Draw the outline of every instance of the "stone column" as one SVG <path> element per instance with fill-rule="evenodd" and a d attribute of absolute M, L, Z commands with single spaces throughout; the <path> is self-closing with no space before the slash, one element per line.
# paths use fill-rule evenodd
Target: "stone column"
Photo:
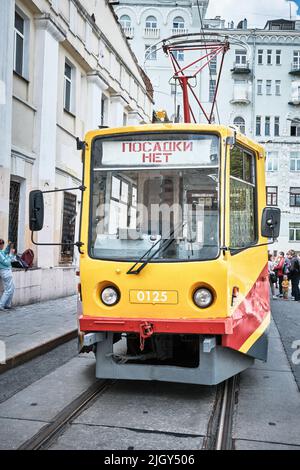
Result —
<path fill-rule="evenodd" d="M 8 234 L 9 212 L 10 171 L 11 163 L 11 145 L 12 123 L 12 102 L 13 80 L 13 58 L 14 36 L 14 22 L 15 0 L 6 0 L 1 2 L 0 27 L 0 238 L 7 240 Z"/>
<path fill-rule="evenodd" d="M 87 114 L 85 126 L 86 131 L 97 129 L 101 122 L 101 105 L 102 93 L 109 87 L 100 77 L 96 72 L 87 75 Z"/>
<path fill-rule="evenodd" d="M 110 127 L 122 127 L 123 123 L 124 107 L 128 105 L 127 101 L 120 95 L 112 95 L 111 98 L 110 102 L 110 106 L 109 123 Z"/>
<path fill-rule="evenodd" d="M 140 115 L 138 111 L 130 111 L 128 114 L 128 125 L 131 126 L 136 126 L 141 124 L 144 120 L 142 116 Z"/>
<path fill-rule="evenodd" d="M 56 138 L 58 83 L 63 87 L 63 71 L 60 71 L 61 75 L 59 78 L 58 62 L 59 64 L 59 42 L 64 40 L 66 34 L 55 23 L 50 15 L 43 15 L 35 18 L 36 28 L 35 48 L 34 91 L 34 102 L 37 109 L 35 125 L 34 145 L 37 158 L 34 169 L 33 187 L 43 190 L 50 190 L 55 189 L 56 143 Z M 45 211 L 44 226 L 41 231 L 35 233 L 35 237 L 38 242 L 43 243 L 60 242 L 60 240 L 54 240 L 54 205 L 55 197 L 53 193 L 44 195 Z M 54 247 L 42 246 L 37 246 L 37 261 L 39 267 L 52 267 L 55 263 L 54 253 L 55 253 Z"/>

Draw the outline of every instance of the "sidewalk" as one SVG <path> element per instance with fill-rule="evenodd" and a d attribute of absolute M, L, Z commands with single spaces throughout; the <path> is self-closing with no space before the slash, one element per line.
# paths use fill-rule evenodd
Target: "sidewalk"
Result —
<path fill-rule="evenodd" d="M 0 341 L 5 342 L 6 358 L 6 364 L 0 364 L 0 374 L 8 369 L 16 366 L 36 356 L 46 352 L 52 349 L 58 345 L 77 336 L 77 322 L 76 295 L 71 296 L 24 306 L 16 307 L 10 311 L 0 312 Z"/>

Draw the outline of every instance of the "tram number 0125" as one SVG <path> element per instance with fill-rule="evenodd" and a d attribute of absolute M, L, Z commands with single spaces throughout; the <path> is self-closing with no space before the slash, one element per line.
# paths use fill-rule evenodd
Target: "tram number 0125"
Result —
<path fill-rule="evenodd" d="M 177 303 L 177 291 L 160 291 L 152 290 L 154 291 L 146 290 L 130 290 L 130 303 L 160 303 L 173 304 Z"/>

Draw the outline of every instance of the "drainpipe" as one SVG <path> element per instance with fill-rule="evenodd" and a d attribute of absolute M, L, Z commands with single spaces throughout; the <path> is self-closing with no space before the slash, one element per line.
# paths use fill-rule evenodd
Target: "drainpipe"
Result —
<path fill-rule="evenodd" d="M 252 103 L 251 122 L 252 136 L 251 136 L 254 140 L 255 136 L 255 112 L 256 92 L 256 86 L 255 82 L 256 76 L 255 70 L 256 58 L 256 31 L 252 29 L 253 43 L 253 47 L 252 68 Z"/>

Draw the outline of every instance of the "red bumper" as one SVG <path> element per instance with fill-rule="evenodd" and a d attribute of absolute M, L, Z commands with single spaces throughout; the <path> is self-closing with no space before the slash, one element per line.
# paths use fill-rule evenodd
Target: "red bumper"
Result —
<path fill-rule="evenodd" d="M 80 330 L 83 332 L 108 331 L 115 332 L 133 332 L 140 333 L 141 327 L 144 323 L 151 324 L 154 333 L 200 334 L 232 334 L 233 330 L 231 318 L 217 319 L 182 320 L 174 320 L 142 318 L 138 319 L 121 318 L 101 318 L 97 317 L 80 316 L 79 320 Z"/>

